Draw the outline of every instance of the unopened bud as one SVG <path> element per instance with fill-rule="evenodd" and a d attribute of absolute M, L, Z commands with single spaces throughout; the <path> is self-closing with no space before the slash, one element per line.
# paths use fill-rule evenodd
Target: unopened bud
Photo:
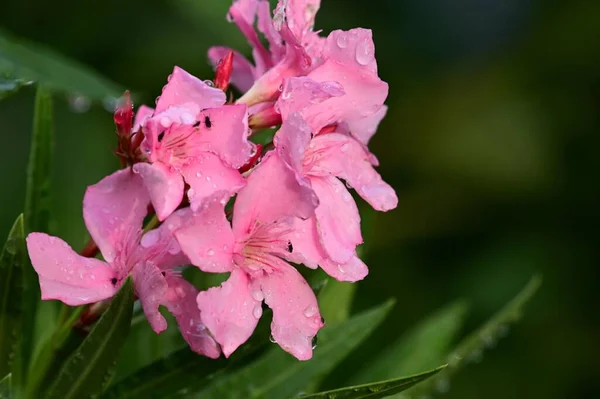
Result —
<path fill-rule="evenodd" d="M 226 91 L 229 85 L 232 72 L 233 68 L 233 59 L 234 55 L 233 51 L 229 51 L 219 62 L 217 66 L 216 71 L 214 82 L 214 86 L 224 91 Z"/>

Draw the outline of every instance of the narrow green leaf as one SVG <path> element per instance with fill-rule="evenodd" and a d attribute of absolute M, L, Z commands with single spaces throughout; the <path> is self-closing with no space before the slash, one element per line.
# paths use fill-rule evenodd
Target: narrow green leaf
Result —
<path fill-rule="evenodd" d="M 52 99 L 49 91 L 42 87 L 38 87 L 35 101 L 34 118 L 27 176 L 27 184 L 25 204 L 25 230 L 29 233 L 34 231 L 48 233 L 49 228 L 50 202 L 50 191 L 53 156 L 54 136 Z"/>
<path fill-rule="evenodd" d="M 50 398 L 73 399 L 93 396 L 100 393 L 110 378 L 112 369 L 122 346 L 126 339 L 130 327 L 134 297 L 132 279 L 129 277 L 115 296 L 109 307 L 77 350 L 70 356 L 62 367 L 54 383 L 44 397 Z"/>
<path fill-rule="evenodd" d="M 0 287 L 0 375 L 5 376 L 13 370 L 13 361 L 17 353 L 19 340 L 22 334 L 23 320 L 23 283 L 22 279 L 26 256 L 24 237 L 24 226 L 23 217 L 21 214 L 14 223 L 0 256 Z"/>
<path fill-rule="evenodd" d="M 73 95 L 78 95 L 97 100 L 103 100 L 109 97 L 119 97 L 124 92 L 117 85 L 85 66 L 39 44 L 11 37 L 0 30 L 0 72 L 29 81 L 34 81 L 53 90 L 63 91 Z"/>
<path fill-rule="evenodd" d="M 524 307 L 534 295 L 538 289 L 542 280 L 540 276 L 535 275 L 521 291 L 508 303 L 483 325 L 464 339 L 458 345 L 449 355 L 447 360 L 448 366 L 444 371 L 426 383 L 418 386 L 410 391 L 410 397 L 428 395 L 435 389 L 441 392 L 445 392 L 448 388 L 449 384 L 449 378 L 454 374 L 461 370 L 465 365 L 471 362 L 476 362 L 480 360 L 485 349 L 495 346 L 497 340 L 505 334 L 509 325 L 513 324 L 520 320 Z"/>
<path fill-rule="evenodd" d="M 385 347 L 385 349 L 373 362 L 369 362 L 352 380 L 360 383 L 387 379 L 395 376 L 412 374 L 420 370 L 430 369 L 444 362 L 459 331 L 463 324 L 467 311 L 467 307 L 464 302 L 460 301 L 449 305 L 438 311 L 410 330 L 393 343 Z"/>
<path fill-rule="evenodd" d="M 346 282 L 340 282 L 330 278 L 330 280 L 323 288 L 318 297 L 319 307 L 321 314 L 328 324 L 332 325 L 340 323 L 347 320 L 349 318 L 352 302 L 357 286 L 358 285 Z"/>
<path fill-rule="evenodd" d="M 0 380 L 0 399 L 11 399 L 12 397 L 11 382 L 11 374 L 9 374 Z"/>
<path fill-rule="evenodd" d="M 224 373 L 230 373 L 240 368 L 255 358 L 257 353 L 265 347 L 269 333 L 269 326 L 267 317 L 263 317 L 251 339 L 239 349 L 228 359 L 222 358 L 215 360 L 196 354 L 186 347 L 171 354 L 145 367 L 131 375 L 126 377 L 110 387 L 102 396 L 103 399 L 113 398 L 126 399 L 136 399 L 189 397 L 189 394 L 196 392 Z M 269 311 L 265 311 L 264 316 L 268 315 Z"/>
<path fill-rule="evenodd" d="M 319 344 L 315 351 L 311 360 L 304 362 L 299 361 L 279 348 L 274 348 L 268 351 L 263 357 L 236 373 L 224 375 L 218 378 L 214 378 L 211 383 L 195 397 L 202 398 L 282 398 L 295 396 L 310 386 L 311 382 L 327 374 L 338 364 L 376 328 L 384 319 L 393 305 L 393 301 L 389 301 L 378 307 L 360 314 L 338 325 L 326 326 L 319 335 Z"/>
<path fill-rule="evenodd" d="M 446 364 L 433 370 L 408 377 L 402 377 L 384 381 L 332 390 L 310 395 L 300 396 L 301 399 L 374 399 L 387 397 L 403 391 L 422 381 L 426 380 L 444 369 Z"/>

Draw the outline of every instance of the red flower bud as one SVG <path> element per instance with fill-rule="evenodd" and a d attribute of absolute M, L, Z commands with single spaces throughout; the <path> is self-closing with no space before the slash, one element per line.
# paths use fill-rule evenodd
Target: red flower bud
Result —
<path fill-rule="evenodd" d="M 233 67 L 233 59 L 234 55 L 233 51 L 229 51 L 219 62 L 217 66 L 216 71 L 214 82 L 214 86 L 224 91 L 226 91 L 229 85 Z"/>

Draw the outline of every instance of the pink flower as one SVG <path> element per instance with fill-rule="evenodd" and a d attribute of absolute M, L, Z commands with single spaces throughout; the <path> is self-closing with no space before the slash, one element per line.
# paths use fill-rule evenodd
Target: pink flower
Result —
<path fill-rule="evenodd" d="M 206 332 L 195 302 L 197 290 L 172 269 L 189 263 L 171 232 L 180 226 L 186 216 L 184 211 L 175 213 L 158 228 L 143 234 L 142 226 L 150 201 L 141 178 L 129 169 L 123 169 L 105 178 L 95 185 L 89 187 L 85 195 L 83 205 L 84 219 L 89 232 L 101 251 L 105 261 L 80 256 L 65 242 L 58 238 L 39 233 L 31 233 L 27 238 L 27 245 L 32 264 L 39 276 L 42 300 L 56 299 L 73 306 L 96 302 L 112 297 L 129 274 L 133 275 L 135 291 L 140 300 L 147 318 L 153 329 L 158 333 L 166 329 L 167 322 L 157 309 L 163 304 L 176 318 L 182 335 L 194 351 L 216 359 L 220 353 L 218 346 Z"/>
<path fill-rule="evenodd" d="M 222 204 L 217 200 L 211 201 L 185 225 L 175 233 L 183 251 L 194 265 L 207 272 L 220 273 L 231 272 L 229 279 L 220 286 L 199 294 L 197 300 L 203 322 L 222 349 L 227 357 L 250 337 L 262 314 L 263 301 L 273 310 L 272 337 L 282 348 L 301 360 L 312 358 L 312 340 L 323 325 L 315 295 L 300 273 L 283 259 L 290 259 L 294 248 L 288 238 L 296 218 L 310 218 L 318 202 L 310 187 L 298 180 L 291 169 L 282 161 L 277 153 L 272 151 L 265 156 L 262 161 L 249 175 L 247 185 L 238 195 L 234 206 L 232 227 L 225 217 Z"/>
<path fill-rule="evenodd" d="M 297 113 L 292 113 L 286 116 L 285 124 L 294 128 L 282 128 L 277 132 L 274 142 L 277 151 L 286 164 L 295 171 L 301 181 L 308 181 L 319 199 L 319 204 L 315 211 L 315 216 L 303 221 L 295 220 L 295 229 L 291 239 L 295 248 L 293 261 L 312 267 L 319 265 L 334 278 L 344 281 L 355 281 L 364 278 L 368 272 L 367 268 L 356 255 L 356 247 L 363 242 L 360 227 L 360 217 L 357 206 L 348 190 L 339 179 L 343 179 L 348 187 L 354 187 L 358 194 L 377 210 L 386 211 L 396 207 L 398 201 L 394 191 L 373 168 L 370 154 L 363 145 L 351 136 L 338 132 L 319 134 L 311 138 L 311 129 Z M 310 95 L 308 103 L 312 105 L 315 100 L 326 102 L 328 97 L 339 93 L 326 85 L 307 86 L 301 86 L 312 89 L 297 93 L 297 103 L 307 100 L 306 95 Z M 327 117 L 326 112 L 313 115 L 317 117 Z"/>
<path fill-rule="evenodd" d="M 152 116 L 148 116 L 148 112 L 137 112 L 144 119 L 136 120 L 135 126 L 141 125 L 145 136 L 142 148 L 150 163 L 137 163 L 132 169 L 143 178 L 158 218 L 162 221 L 172 213 L 181 203 L 184 195 L 185 183 L 189 184 L 188 198 L 193 209 L 197 209 L 205 199 L 219 192 L 222 196 L 221 200 L 225 201 L 246 184 L 237 169 L 245 164 L 257 148 L 247 140 L 248 131 L 247 110 L 246 105 L 225 105 L 225 93 L 208 85 L 176 66 L 157 103 L 157 107 Z"/>

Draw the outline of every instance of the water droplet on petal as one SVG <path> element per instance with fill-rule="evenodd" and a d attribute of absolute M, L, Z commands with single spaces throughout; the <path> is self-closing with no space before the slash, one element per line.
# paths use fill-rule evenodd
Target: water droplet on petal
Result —
<path fill-rule="evenodd" d="M 262 291 L 260 289 L 256 289 L 251 292 L 251 296 L 257 301 L 261 301 L 264 299 L 264 295 Z"/>
<path fill-rule="evenodd" d="M 147 248 L 154 246 L 159 240 L 160 236 L 160 233 L 156 230 L 152 230 L 142 236 L 140 243 L 142 247 Z"/>
<path fill-rule="evenodd" d="M 203 81 L 207 86 L 211 87 L 214 87 L 214 84 L 212 80 L 205 80 Z"/>
<path fill-rule="evenodd" d="M 188 198 L 192 201 L 195 196 L 195 190 L 191 188 L 188 191 Z"/>
<path fill-rule="evenodd" d="M 313 350 L 316 349 L 318 343 L 318 339 L 316 335 L 312 338 L 311 344 L 312 342 L 312 348 Z"/>
<path fill-rule="evenodd" d="M 348 41 L 346 35 L 342 34 L 341 34 L 337 36 L 336 43 L 339 48 L 342 49 L 346 48 L 348 44 Z"/>
<path fill-rule="evenodd" d="M 340 272 L 340 273 L 344 274 L 345 272 L 345 271 L 340 263 L 339 265 L 338 263 L 337 267 Z"/>
<path fill-rule="evenodd" d="M 260 319 L 260 318 L 262 315 L 262 308 L 260 305 L 256 305 L 253 310 L 253 315 L 256 319 Z"/>
<path fill-rule="evenodd" d="M 198 172 L 195 174 L 197 178 L 199 178 L 203 175 L 199 172 Z"/>
<path fill-rule="evenodd" d="M 304 316 L 308 318 L 310 318 L 316 315 L 318 311 L 317 307 L 312 305 L 310 306 L 308 306 L 304 311 Z"/>
<path fill-rule="evenodd" d="M 365 66 L 372 62 L 374 57 L 374 53 L 373 48 L 371 43 L 367 41 L 360 41 L 356 47 L 355 57 L 357 62 L 361 65 Z"/>
<path fill-rule="evenodd" d="M 213 256 L 215 253 L 214 249 L 210 248 L 212 249 L 208 249 L 206 253 L 209 256 Z"/>
<path fill-rule="evenodd" d="M 271 334 L 269 338 L 270 342 L 273 343 L 277 343 L 277 342 L 273 335 Z"/>

